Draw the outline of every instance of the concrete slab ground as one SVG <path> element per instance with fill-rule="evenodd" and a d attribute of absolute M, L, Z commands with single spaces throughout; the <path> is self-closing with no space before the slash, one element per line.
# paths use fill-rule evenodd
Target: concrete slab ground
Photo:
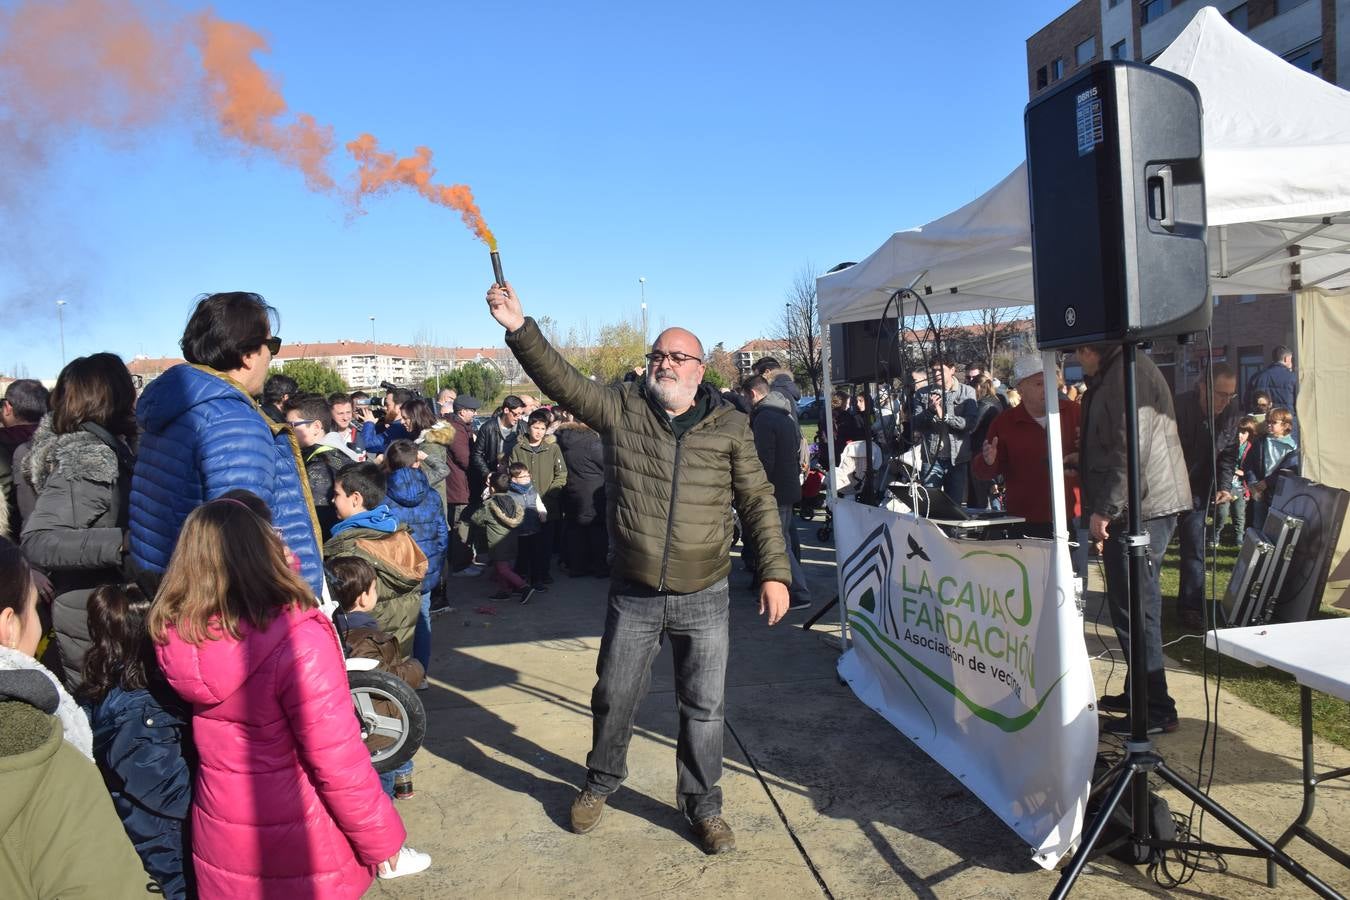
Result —
<path fill-rule="evenodd" d="M 804 633 L 799 626 L 811 611 L 795 612 L 771 630 L 758 616 L 739 564 L 732 574 L 732 649 L 726 701 L 725 814 L 737 834 L 738 852 L 709 858 L 698 849 L 674 805 L 676 712 L 668 648 L 655 664 L 650 696 L 641 708 L 629 757 L 630 775 L 593 833 L 580 837 L 567 830 L 569 804 L 583 778 L 590 737 L 589 697 L 604 616 L 607 582 L 558 574 L 552 590 L 527 606 L 487 601 L 487 579 L 453 579 L 454 611 L 434 619 L 433 689 L 422 694 L 431 720 L 427 740 L 416 760 L 416 796 L 399 804 L 413 845 L 434 855 L 433 868 L 425 875 L 374 885 L 368 896 L 385 898 L 730 896 L 752 898 L 1045 897 L 1058 876 L 1035 867 L 1026 848 L 980 801 L 838 682 L 830 628 Z M 1297 730 L 1225 694 L 1217 700 L 1217 766 L 1212 795 L 1270 838 L 1295 819 L 1301 800 Z M 1207 716 L 1201 678 L 1169 672 L 1183 728 L 1158 740 L 1160 750 L 1176 770 L 1194 777 Z M 1263 863 L 1229 857 L 1227 874 L 1204 870 L 1173 894 L 1244 898 L 1306 895 L 1285 876 L 1276 890 L 1265 888 Z M 1113 898 L 1165 893 L 1141 870 L 1109 860 L 1091 863 L 1075 895 Z M 1350 847 L 1350 782 L 1321 787 L 1314 823 L 1336 846 Z M 834 594 L 833 550 L 815 539 L 816 522 L 799 526 L 818 605 Z M 1350 892 L 1350 874 L 1296 841 L 1291 853 L 1342 892 Z M 1094 661 L 1098 692 L 1119 690 L 1124 666 Z M 1087 623 L 1089 653 L 1100 653 L 1111 643 L 1103 615 L 1101 627 Z M 1318 744 L 1317 753 L 1327 767 L 1350 766 L 1350 753 Z M 1223 827 L 1208 819 L 1203 832 L 1209 840 L 1236 843 Z"/>

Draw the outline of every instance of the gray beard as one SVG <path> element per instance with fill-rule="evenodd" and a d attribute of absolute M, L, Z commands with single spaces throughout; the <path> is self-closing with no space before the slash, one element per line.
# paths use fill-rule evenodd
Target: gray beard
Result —
<path fill-rule="evenodd" d="M 678 378 L 658 380 L 654 374 L 649 372 L 645 379 L 645 385 L 647 390 L 667 412 L 676 409 L 685 409 L 691 405 L 698 388 L 697 382 L 687 387 L 681 384 Z"/>

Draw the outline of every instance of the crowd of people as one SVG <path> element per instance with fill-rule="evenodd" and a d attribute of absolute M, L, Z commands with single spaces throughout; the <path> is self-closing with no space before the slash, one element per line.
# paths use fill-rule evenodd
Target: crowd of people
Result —
<path fill-rule="evenodd" d="M 674 646 L 679 722 L 676 753 L 679 805 L 707 853 L 734 849 L 720 794 L 730 551 L 739 538 L 768 624 L 812 603 L 791 518 L 827 454 L 868 433 L 908 453 L 917 479 L 962 505 L 1001 508 L 1024 521 L 1011 536 L 1052 536 L 1046 377 L 1039 354 L 1014 361 L 1012 388 L 940 354 L 912 375 L 907 404 L 833 396 L 834 448 L 804 440 L 793 376 L 775 359 L 762 359 L 737 391 L 718 392 L 704 381 L 702 342 L 683 328 L 660 333 L 642 369 L 618 385 L 597 385 L 554 351 L 508 286 L 493 285 L 487 305 L 526 372 L 558 406 L 511 394 L 479 421 L 480 401 L 446 389 L 433 400 L 394 385 L 377 401 L 364 392 L 315 396 L 269 368 L 280 346 L 274 309 L 255 293 L 201 297 L 181 338 L 185 359 L 138 392 L 120 358 L 103 352 L 69 362 L 50 392 L 31 379 L 10 383 L 0 408 L 0 757 L 5 759 L 5 882 L 35 897 L 75 893 L 87 882 L 111 893 L 244 898 L 293 888 L 309 896 L 358 896 L 374 880 L 424 871 L 431 858 L 410 848 L 394 801 L 413 795 L 412 763 L 379 775 L 351 713 L 344 657 L 365 657 L 420 690 L 430 687 L 433 615 L 453 601 L 453 578 L 485 577 L 497 601 L 528 603 L 548 592 L 555 571 L 607 580 L 608 606 L 592 701 L 594 740 L 570 815 L 575 832 L 591 832 L 626 775 L 627 745 L 661 642 Z M 1146 355 L 1139 363 L 1144 520 L 1152 563 L 1144 586 L 1151 732 L 1177 727 L 1161 663 L 1159 562 L 1175 530 L 1182 544 L 1180 611 L 1187 624 L 1204 624 L 1204 553 L 1262 520 L 1282 476 L 1299 469 L 1292 355 L 1282 347 L 1240 401 L 1234 371 L 1216 363 L 1200 387 L 1176 397 Z M 1066 512 L 1076 525 L 1079 572 L 1093 542 L 1103 559 L 1111 620 L 1128 648 L 1123 395 L 1119 347 L 1091 344 L 1076 351 L 1088 382 L 1058 389 Z M 1127 693 L 1101 698 L 1103 712 L 1128 712 Z M 19 837 L 42 835 L 40 854 Z"/>
<path fill-rule="evenodd" d="M 1143 586 L 1150 699 L 1148 731 L 1174 731 L 1178 722 L 1163 670 L 1161 639 L 1162 596 L 1158 577 L 1166 547 L 1177 538 L 1180 560 L 1177 614 L 1185 628 L 1214 628 L 1215 612 L 1206 602 L 1206 574 L 1210 551 L 1222 544 L 1241 545 L 1246 527 L 1261 528 L 1282 477 L 1300 471 L 1297 435 L 1297 380 L 1289 347 L 1276 347 L 1270 365 L 1254 375 L 1241 393 L 1234 369 L 1220 361 L 1201 373 L 1197 386 L 1176 396 L 1150 357 L 1140 354 L 1137 369 L 1143 521 L 1150 547 Z M 989 530 L 1005 537 L 1052 538 L 1051 473 L 1043 360 L 1037 353 L 1013 362 L 1013 387 L 1005 391 L 977 364 L 968 365 L 963 382 L 951 357 L 939 355 L 910 375 L 905 405 L 895 398 L 893 413 L 869 417 L 847 390 L 834 393 L 832 411 L 836 464 L 848 443 L 868 436 L 909 463 L 911 476 L 930 490 L 941 490 L 956 504 L 974 509 L 999 508 L 1024 522 Z M 1091 548 L 1102 558 L 1110 618 L 1128 657 L 1128 561 L 1123 540 L 1127 511 L 1124 389 L 1120 346 L 1088 345 L 1074 350 L 1087 381 L 1066 385 L 1062 372 L 1056 373 L 1063 484 L 1074 574 L 1084 578 Z M 1124 692 L 1100 698 L 1099 709 L 1111 714 L 1129 712 L 1129 678 Z M 1104 730 L 1127 735 L 1131 727 L 1128 716 L 1104 722 Z"/>
<path fill-rule="evenodd" d="M 547 409 L 529 395 L 509 395 L 480 422 L 481 402 L 448 390 L 431 399 L 393 385 L 378 401 L 363 392 L 319 396 L 269 369 L 280 346 L 274 309 L 255 293 L 226 293 L 200 297 L 180 342 L 186 359 L 137 392 L 122 359 L 105 352 L 69 362 L 50 393 L 31 379 L 10 383 L 0 407 L 0 711 L 9 815 L 0 824 L 10 853 L 0 883 L 20 886 L 17 896 L 165 894 L 172 897 L 357 896 L 374 880 L 422 872 L 431 858 L 410 848 L 394 801 L 413 795 L 412 764 L 379 775 L 352 713 L 344 658 L 365 657 L 418 690 L 430 687 L 433 614 L 454 600 L 453 579 L 483 576 L 494 583 L 493 599 L 528 603 L 548 592 L 554 573 L 607 580 L 610 603 L 593 704 L 597 738 L 571 815 L 575 831 L 589 832 L 623 777 L 632 721 L 663 634 L 676 649 L 681 722 L 677 756 L 681 806 L 707 853 L 734 849 L 734 835 L 720 814 L 721 714 L 727 650 L 727 574 L 735 522 L 754 562 L 762 612 L 771 624 L 811 601 L 799 560 L 785 543 L 804 465 L 794 400 L 764 378 L 747 386 L 748 419 L 702 382 L 702 348 L 690 333 L 671 328 L 656 340 L 643 375 L 604 389 L 567 366 L 522 319 L 507 339 L 538 384 L 563 405 Z M 20 837 L 41 834 L 40 854 Z"/>

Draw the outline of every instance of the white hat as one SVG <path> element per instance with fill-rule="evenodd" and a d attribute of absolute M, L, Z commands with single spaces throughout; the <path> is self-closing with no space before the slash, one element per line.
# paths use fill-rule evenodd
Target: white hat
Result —
<path fill-rule="evenodd" d="M 1020 385 L 1022 381 L 1029 377 L 1043 372 L 1042 358 L 1037 354 L 1028 354 L 1017 358 L 1014 363 L 1013 368 L 1014 375 L 1013 380 L 1014 385 Z"/>

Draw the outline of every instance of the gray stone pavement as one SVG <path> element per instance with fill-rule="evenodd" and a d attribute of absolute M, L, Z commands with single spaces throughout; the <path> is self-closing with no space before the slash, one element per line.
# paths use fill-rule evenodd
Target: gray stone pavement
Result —
<path fill-rule="evenodd" d="M 739 564 L 733 572 L 732 656 L 727 691 L 725 814 L 737 834 L 739 851 L 715 858 L 701 854 L 674 806 L 676 717 L 669 651 L 661 652 L 630 750 L 630 775 L 594 833 L 571 835 L 567 816 L 590 743 L 589 697 L 604 616 L 606 582 L 558 574 L 552 590 L 527 606 L 490 602 L 487 579 L 453 579 L 454 611 L 434 619 L 433 689 L 422 694 L 430 717 L 428 740 L 416 760 L 416 796 L 399 804 L 413 845 L 434 855 L 433 868 L 423 875 L 375 885 L 367 896 L 394 898 L 489 897 L 625 897 L 709 896 L 795 898 L 924 897 L 1045 897 L 1058 877 L 1033 865 L 1026 847 L 962 785 L 839 684 L 832 626 L 804 633 L 799 626 L 812 611 L 795 612 L 772 630 L 759 617 Z M 1218 769 L 1212 795 L 1271 838 L 1295 818 L 1300 804 L 1298 731 L 1225 694 L 1217 702 Z M 1181 708 L 1182 729 L 1158 741 L 1171 766 L 1190 777 L 1196 770 L 1205 719 L 1204 682 L 1194 675 L 1170 675 Z M 1265 888 L 1263 862 L 1229 857 L 1227 874 L 1204 872 L 1172 893 L 1195 896 L 1264 897 L 1308 895 L 1285 876 L 1275 891 Z M 1109 860 L 1091 863 L 1075 895 L 1110 898 L 1166 893 L 1139 870 Z M 1340 847 L 1350 846 L 1350 782 L 1323 786 L 1314 823 Z M 833 550 L 815 538 L 818 522 L 799 526 L 818 605 L 834 596 Z M 1350 874 L 1296 841 L 1293 855 L 1343 892 L 1350 892 Z M 1098 691 L 1118 690 L 1124 667 L 1095 661 Z M 1086 624 L 1089 653 L 1102 653 L 1109 626 Z M 1319 757 L 1330 766 L 1350 766 L 1350 753 L 1318 745 Z M 1236 843 L 1223 827 L 1209 821 L 1203 833 L 1213 841 Z M 1171 652 L 1199 652 L 1194 641 Z"/>

